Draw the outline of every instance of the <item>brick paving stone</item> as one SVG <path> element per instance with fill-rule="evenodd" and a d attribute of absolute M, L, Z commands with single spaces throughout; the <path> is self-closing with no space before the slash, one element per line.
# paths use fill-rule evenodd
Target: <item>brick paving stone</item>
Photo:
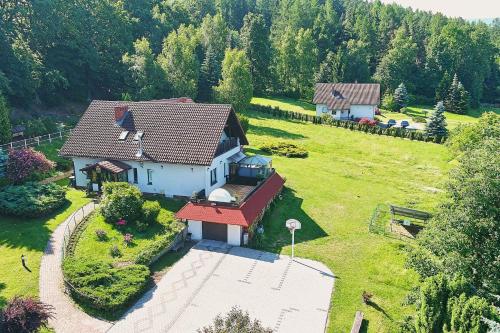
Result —
<path fill-rule="evenodd" d="M 65 229 L 71 218 L 71 217 L 58 226 L 52 234 L 44 252 L 41 262 L 39 286 L 40 292 L 40 298 L 42 302 L 52 305 L 54 307 L 55 317 L 49 321 L 50 326 L 55 329 L 56 333 L 105 333 L 112 325 L 112 323 L 92 317 L 78 308 L 64 291 L 63 278 L 61 265 L 62 259 L 63 237 Z M 92 203 L 84 207 L 86 214 L 94 208 Z M 82 220 L 82 213 L 78 213 L 75 218 Z"/>

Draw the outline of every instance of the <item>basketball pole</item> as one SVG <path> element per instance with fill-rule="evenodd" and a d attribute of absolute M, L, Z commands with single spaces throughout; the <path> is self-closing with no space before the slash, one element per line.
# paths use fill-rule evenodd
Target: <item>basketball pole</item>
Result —
<path fill-rule="evenodd" d="M 294 236 L 295 228 L 293 228 L 292 231 L 292 262 L 294 259 Z"/>

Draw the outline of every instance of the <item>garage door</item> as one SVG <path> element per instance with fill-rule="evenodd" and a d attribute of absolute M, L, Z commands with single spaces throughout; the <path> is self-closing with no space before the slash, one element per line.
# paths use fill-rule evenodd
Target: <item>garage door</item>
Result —
<path fill-rule="evenodd" d="M 202 227 L 202 238 L 205 239 L 215 240 L 220 241 L 227 242 L 227 225 L 225 224 L 203 222 Z"/>

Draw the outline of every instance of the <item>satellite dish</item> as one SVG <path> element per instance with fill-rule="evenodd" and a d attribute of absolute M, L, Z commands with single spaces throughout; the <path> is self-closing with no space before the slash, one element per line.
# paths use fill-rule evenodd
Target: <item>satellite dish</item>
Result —
<path fill-rule="evenodd" d="M 297 230 L 301 229 L 301 224 L 298 220 L 294 219 L 290 219 L 286 221 L 286 227 L 292 232 L 293 230 Z"/>

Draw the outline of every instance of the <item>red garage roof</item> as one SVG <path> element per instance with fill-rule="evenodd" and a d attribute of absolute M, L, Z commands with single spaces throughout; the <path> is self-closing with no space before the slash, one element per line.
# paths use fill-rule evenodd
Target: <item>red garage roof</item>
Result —
<path fill-rule="evenodd" d="M 196 203 L 192 202 L 187 203 L 175 216 L 180 219 L 202 221 L 216 223 L 238 225 L 248 227 L 259 217 L 259 215 L 282 189 L 285 180 L 277 173 L 274 173 L 262 184 L 244 201 L 238 206 L 213 205 L 209 202 Z"/>

